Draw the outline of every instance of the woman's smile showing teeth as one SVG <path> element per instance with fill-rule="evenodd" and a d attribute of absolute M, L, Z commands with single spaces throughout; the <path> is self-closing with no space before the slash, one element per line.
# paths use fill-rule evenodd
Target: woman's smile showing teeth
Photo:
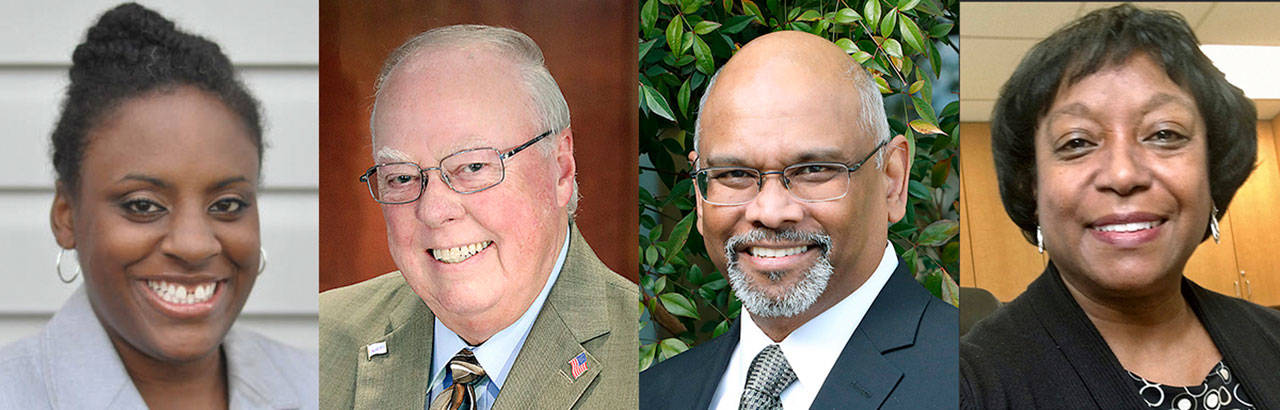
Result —
<path fill-rule="evenodd" d="M 1136 247 L 1146 243 L 1158 237 L 1167 219 L 1150 214 L 1140 213 L 1130 214 L 1110 215 L 1097 220 L 1088 226 L 1091 236 L 1107 244 L 1124 248 Z"/>
<path fill-rule="evenodd" d="M 158 296 L 163 300 L 170 303 L 185 305 L 206 302 L 212 297 L 216 289 L 217 282 L 210 282 L 204 283 L 194 286 L 172 283 L 160 280 L 147 280 L 148 287 Z"/>
<path fill-rule="evenodd" d="M 491 241 L 484 241 L 446 249 L 429 249 L 430 253 L 437 261 L 450 264 L 460 263 L 466 260 L 485 249 L 493 242 Z"/>

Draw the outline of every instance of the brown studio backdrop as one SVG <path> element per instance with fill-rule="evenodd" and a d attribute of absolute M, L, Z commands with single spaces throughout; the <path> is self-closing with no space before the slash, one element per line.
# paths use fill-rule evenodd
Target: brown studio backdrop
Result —
<path fill-rule="evenodd" d="M 454 24 L 484 24 L 511 28 L 529 35 L 542 47 L 549 70 L 560 86 L 570 108 L 581 197 L 576 222 L 603 263 L 634 282 L 638 279 L 638 217 L 636 212 L 638 151 L 637 41 L 638 4 L 634 1 L 559 0 L 533 1 L 487 0 L 349 2 L 322 0 L 320 7 L 320 291 L 358 282 L 396 269 L 389 255 L 382 212 L 356 177 L 372 164 L 368 125 L 374 82 L 386 56 L 408 38 L 430 28 Z"/>

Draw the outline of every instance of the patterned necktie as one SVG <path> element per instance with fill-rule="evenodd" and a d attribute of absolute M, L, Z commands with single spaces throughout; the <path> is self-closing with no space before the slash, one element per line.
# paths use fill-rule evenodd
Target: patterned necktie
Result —
<path fill-rule="evenodd" d="M 778 410 L 783 408 L 780 399 L 781 392 L 798 379 L 777 344 L 772 344 L 764 348 L 753 360 L 749 369 L 746 382 L 739 406 L 739 410 Z"/>
<path fill-rule="evenodd" d="M 447 364 L 453 383 L 447 388 L 441 391 L 429 406 L 429 410 L 473 410 L 477 409 L 475 386 L 485 379 L 486 375 L 471 351 L 467 349 L 461 349 Z"/>

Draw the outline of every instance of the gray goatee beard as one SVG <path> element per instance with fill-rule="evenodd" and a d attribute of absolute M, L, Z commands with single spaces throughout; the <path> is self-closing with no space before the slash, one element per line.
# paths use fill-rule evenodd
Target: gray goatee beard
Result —
<path fill-rule="evenodd" d="M 778 230 L 755 229 L 748 232 L 731 237 L 724 246 L 725 255 L 728 262 L 726 269 L 730 285 L 743 306 L 754 316 L 769 318 L 782 317 L 793 317 L 807 310 L 825 290 L 833 270 L 828 255 L 831 248 L 831 238 L 823 232 L 806 232 L 791 230 Z M 816 243 L 820 248 L 819 257 L 813 266 L 804 272 L 800 272 L 803 276 L 798 283 L 778 297 L 772 297 L 762 290 L 752 285 L 741 268 L 735 248 L 744 243 L 766 241 L 799 241 Z M 785 272 L 771 272 L 764 272 L 768 280 L 775 282 L 782 279 Z"/>

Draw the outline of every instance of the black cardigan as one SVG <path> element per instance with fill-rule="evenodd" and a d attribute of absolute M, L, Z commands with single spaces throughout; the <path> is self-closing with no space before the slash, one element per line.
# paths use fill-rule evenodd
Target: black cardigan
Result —
<path fill-rule="evenodd" d="M 1023 294 L 976 325 L 960 342 L 960 402 L 963 409 L 1050 408 L 1146 408 L 1133 382 L 1081 308 L 1070 295 L 1051 262 L 1043 274 L 1032 283 Z M 1182 282 L 1182 294 L 1205 327 L 1232 372 L 1242 383 L 1253 404 L 1261 409 L 1280 409 L 1280 312 L 1206 290 L 1184 278 Z"/>

